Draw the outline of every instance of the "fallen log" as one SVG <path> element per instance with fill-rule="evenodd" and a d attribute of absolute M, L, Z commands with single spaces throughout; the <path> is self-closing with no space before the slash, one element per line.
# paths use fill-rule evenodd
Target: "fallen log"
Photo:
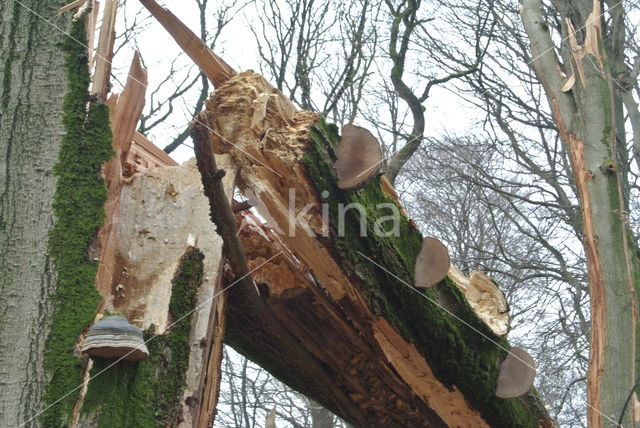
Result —
<path fill-rule="evenodd" d="M 271 261 L 255 276 L 268 307 L 298 341 L 298 346 L 308 350 L 329 374 L 320 379 L 304 369 L 279 342 L 276 326 L 257 324 L 247 305 L 247 288 L 230 289 L 226 342 L 267 369 L 283 381 L 358 426 L 553 426 L 552 422 L 534 389 L 520 398 L 504 399 L 495 396 L 499 368 L 510 346 L 477 317 L 452 279 L 446 278 L 431 289 L 419 291 L 412 286 L 415 261 L 423 239 L 378 177 L 356 192 L 339 190 L 333 165 L 338 131 L 313 112 L 297 111 L 290 102 L 256 73 L 244 72 L 230 78 L 218 88 L 207 103 L 208 122 L 212 130 L 212 144 L 218 153 L 230 153 L 239 169 L 238 185 L 276 232 L 278 239 L 262 239 L 270 234 L 245 223 L 240 228 L 250 265 L 264 259 L 278 248 L 285 247 L 291 256 Z M 330 393 L 337 389 L 350 399 L 350 407 Z M 236 214 L 246 220 L 246 211 Z"/>

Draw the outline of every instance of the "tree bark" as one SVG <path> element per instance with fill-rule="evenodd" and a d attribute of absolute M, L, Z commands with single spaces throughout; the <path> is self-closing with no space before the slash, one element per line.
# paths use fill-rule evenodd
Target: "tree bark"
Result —
<path fill-rule="evenodd" d="M 331 412 L 320 405 L 316 403 L 309 399 L 309 406 L 311 414 L 312 424 L 312 428 L 333 428 L 334 416 Z"/>
<path fill-rule="evenodd" d="M 539 0 L 527 0 L 523 3 L 522 19 L 530 40 L 536 73 L 545 91 L 563 143 L 570 155 L 573 173 L 579 195 L 583 221 L 584 245 L 589 275 L 591 296 L 591 343 L 588 379 L 588 420 L 591 427 L 608 426 L 621 420 L 623 426 L 633 426 L 638 417 L 633 415 L 633 406 L 624 404 L 636 384 L 638 355 L 637 296 L 640 279 L 636 244 L 629 228 L 626 180 L 624 176 L 626 159 L 620 159 L 619 125 L 622 113 L 621 105 L 615 94 L 613 79 L 616 58 L 608 58 L 602 30 L 603 17 L 599 1 L 580 0 L 556 2 L 557 10 L 563 22 L 563 33 L 569 47 L 562 47 L 564 68 L 574 81 L 573 85 L 566 85 L 561 73 L 563 67 L 555 54 L 555 46 L 548 31 Z"/>
<path fill-rule="evenodd" d="M 66 1 L 50 1 L 24 0 L 22 5 L 11 0 L 0 3 L 0 301 L 0 426 L 17 426 L 30 418 L 41 408 L 43 389 L 46 379 L 43 365 L 45 340 L 49 331 L 51 310 L 50 297 L 54 290 L 55 272 L 47 250 L 48 234 L 53 225 L 52 206 L 57 178 L 53 172 L 64 132 L 62 121 L 63 111 L 63 98 L 68 88 L 64 65 L 65 56 L 60 45 L 65 35 L 27 9 L 27 7 L 44 16 L 52 17 Z M 67 15 L 55 18 L 55 24 L 68 31 L 71 18 Z"/>
<path fill-rule="evenodd" d="M 81 21 L 71 23 L 70 13 L 51 19 L 65 2 L 10 2 L 0 5 L 1 86 L 0 135 L 0 269 L 0 426 L 19 426 L 189 426 L 210 415 L 200 413 L 199 402 L 219 379 L 201 382 L 202 374 L 220 359 L 203 342 L 220 338 L 221 333 L 210 321 L 220 314 L 213 309 L 220 279 L 222 242 L 212 229 L 195 164 L 180 167 L 134 130 L 144 99 L 145 72 L 135 58 L 124 94 L 112 96 L 107 104 L 89 95 L 90 78 L 88 68 L 85 24 Z M 79 353 L 83 334 L 98 314 L 116 312 L 145 330 L 151 357 L 137 364 L 82 358 Z M 224 181 L 226 192 L 232 191 L 232 182 Z M 69 36 L 45 21 L 45 16 Z M 97 276 L 99 259 L 102 274 Z"/>

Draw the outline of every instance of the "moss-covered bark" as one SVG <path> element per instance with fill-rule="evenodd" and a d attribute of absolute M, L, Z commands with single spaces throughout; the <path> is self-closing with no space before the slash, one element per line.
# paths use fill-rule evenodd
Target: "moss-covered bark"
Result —
<path fill-rule="evenodd" d="M 65 64 L 68 83 L 68 91 L 65 97 L 63 123 L 66 133 L 62 141 L 58 161 L 53 172 L 58 180 L 53 206 L 55 221 L 49 240 L 49 251 L 54 263 L 57 279 L 53 298 L 53 311 L 50 332 L 46 342 L 45 369 L 50 379 L 46 387 L 45 406 L 51 406 L 40 416 L 43 426 L 51 427 L 68 425 L 81 380 L 81 361 L 74 352 L 75 343 L 81 333 L 93 319 L 100 297 L 94 285 L 98 263 L 88 257 L 87 250 L 104 219 L 104 204 L 108 196 L 99 169 L 112 155 L 112 136 L 110 128 L 108 107 L 101 103 L 89 103 L 88 87 L 90 78 L 88 69 L 86 48 L 78 42 L 87 39 L 83 22 L 74 22 L 71 31 L 71 37 L 65 39 L 63 49 L 66 55 Z"/>
<path fill-rule="evenodd" d="M 67 36 L 59 29 L 69 30 L 71 19 L 69 14 L 56 16 L 57 10 L 65 4 L 65 0 L 0 1 L 0 427 L 15 427 L 33 418 L 42 407 L 43 390 L 46 379 L 43 365 L 45 341 L 49 332 L 51 311 L 50 298 L 54 290 L 55 274 L 48 251 L 48 237 L 53 224 L 52 205 L 57 179 L 52 170 L 57 161 L 60 145 L 65 132 L 62 122 L 64 97 L 68 89 L 65 77 L 64 54 L 59 43 Z M 48 17 L 50 22 L 43 21 L 42 16 Z"/>
<path fill-rule="evenodd" d="M 186 373 L 189 358 L 189 338 L 192 314 L 197 303 L 197 291 L 203 280 L 203 255 L 198 249 L 190 249 L 181 260 L 173 282 L 169 309 L 173 323 L 166 334 L 155 336 L 153 331 L 144 332 L 150 357 L 138 363 L 122 361 L 110 367 L 115 361 L 108 359 L 95 359 L 91 373 L 92 379 L 83 403 L 81 424 L 109 428 L 125 427 L 148 428 L 154 427 L 176 426 L 180 420 L 179 408 L 185 385 Z"/>
<path fill-rule="evenodd" d="M 339 236 L 333 229 L 326 245 L 333 250 L 342 267 L 349 276 L 365 285 L 370 303 L 377 313 L 391 322 L 404 338 L 415 345 L 428 362 L 441 382 L 460 389 L 471 403 L 492 426 L 537 427 L 539 419 L 549 419 L 534 391 L 521 399 L 500 399 L 494 396 L 499 366 L 509 346 L 506 339 L 495 336 L 487 326 L 478 319 L 457 287 L 447 278 L 434 288 L 422 291 L 426 298 L 421 298 L 405 284 L 413 284 L 413 270 L 422 239 L 421 234 L 405 219 L 400 222 L 400 234 L 381 237 L 374 229 L 376 220 L 386 212 L 380 210 L 380 204 L 396 203 L 382 191 L 377 178 L 360 190 L 348 192 L 338 190 L 332 167 L 333 148 L 339 140 L 337 128 L 321 122 L 311 131 L 312 141 L 304 160 L 309 176 L 315 184 L 319 195 L 326 190 L 329 196 L 323 202 L 328 203 L 332 226 L 338 224 L 339 204 L 358 203 L 366 209 L 367 237 L 360 237 L 360 213 L 350 209 L 345 216 L 344 236 Z M 374 259 L 383 269 L 366 259 L 363 255 Z M 433 302 L 445 307 L 454 317 Z"/>

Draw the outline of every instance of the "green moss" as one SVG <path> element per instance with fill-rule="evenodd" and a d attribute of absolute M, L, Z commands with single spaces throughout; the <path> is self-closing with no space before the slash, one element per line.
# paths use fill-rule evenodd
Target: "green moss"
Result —
<path fill-rule="evenodd" d="M 65 131 L 61 144 L 58 161 L 54 169 L 58 181 L 53 206 L 55 222 L 49 237 L 49 253 L 54 263 L 56 275 L 55 291 L 52 297 L 53 307 L 51 330 L 46 342 L 44 367 L 49 378 L 44 397 L 45 406 L 52 405 L 41 417 L 42 425 L 48 427 L 67 426 L 81 380 L 81 361 L 72 353 L 79 334 L 93 319 L 100 298 L 94 283 L 98 264 L 87 257 L 86 251 L 104 219 L 104 206 L 107 196 L 104 184 L 99 172 L 102 164 L 112 156 L 112 136 L 109 124 L 109 111 L 105 104 L 91 104 L 87 112 L 89 75 L 85 48 L 74 40 L 85 40 L 86 36 L 83 22 L 73 23 L 71 31 L 72 38 L 66 38 L 63 44 L 68 83 L 68 88 L 63 107 L 63 124 Z"/>
<path fill-rule="evenodd" d="M 122 361 L 109 368 L 115 360 L 95 359 L 91 374 L 92 378 L 82 409 L 83 418 L 95 419 L 97 427 L 127 427 L 146 428 L 168 426 L 176 426 L 179 419 L 180 402 L 184 391 L 189 354 L 189 340 L 192 312 L 197 303 L 197 290 L 203 280 L 203 255 L 198 249 L 191 249 L 182 259 L 172 285 L 170 304 L 171 318 L 174 322 L 168 334 L 154 336 L 153 330 L 145 332 L 145 338 L 150 355 L 149 359 L 136 363 Z"/>
<path fill-rule="evenodd" d="M 534 427 L 543 413 L 538 405 L 529 407 L 523 399 L 500 399 L 495 397 L 495 384 L 500 364 L 509 345 L 505 339 L 497 337 L 476 316 L 457 287 L 447 278 L 436 287 L 421 292 L 427 298 L 421 298 L 405 284 L 413 284 L 414 263 L 421 247 L 422 236 L 403 216 L 400 221 L 398 235 L 382 237 L 375 233 L 374 226 L 377 218 L 388 214 L 379 210 L 380 204 L 396 203 L 381 190 L 379 179 L 373 180 L 360 190 L 348 192 L 338 189 L 332 168 L 333 148 L 339 139 L 337 128 L 322 121 L 311 130 L 312 142 L 303 162 L 320 195 L 325 190 L 330 195 L 322 201 L 328 203 L 331 222 L 333 228 L 328 244 L 347 273 L 367 286 L 369 302 L 377 313 L 391 322 L 397 330 L 425 356 L 437 377 L 445 384 L 458 387 L 492 426 Z M 344 237 L 336 233 L 340 203 L 343 207 L 351 203 L 362 204 L 367 220 L 367 237 L 360 237 L 360 214 L 355 210 L 349 210 L 344 217 Z M 383 270 L 360 254 L 372 258 Z"/>

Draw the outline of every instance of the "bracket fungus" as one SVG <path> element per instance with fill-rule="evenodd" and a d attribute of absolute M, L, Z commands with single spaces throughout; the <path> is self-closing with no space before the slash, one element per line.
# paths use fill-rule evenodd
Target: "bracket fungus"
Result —
<path fill-rule="evenodd" d="M 514 347 L 509 350 L 506 358 L 501 364 L 497 383 L 496 396 L 500 398 L 515 398 L 525 394 L 530 389 L 533 384 L 536 372 L 536 367 L 534 359 L 524 350 L 518 347 Z"/>
<path fill-rule="evenodd" d="M 357 190 L 363 186 L 379 172 L 383 159 L 382 151 L 378 140 L 367 129 L 357 126 L 348 124 L 343 126 L 342 131 L 342 137 L 335 150 L 336 158 L 334 165 L 337 173 L 338 181 L 338 188 L 345 190 Z"/>
<path fill-rule="evenodd" d="M 132 325 L 124 318 L 120 316 L 108 316 L 103 318 L 92 326 L 89 330 L 82 346 L 82 354 L 93 357 L 114 358 L 122 358 L 128 361 L 137 361 L 148 358 L 149 354 L 143 338 L 142 330 L 136 326 Z"/>
<path fill-rule="evenodd" d="M 421 288 L 426 288 L 433 287 L 445 278 L 451 266 L 450 258 L 448 250 L 444 244 L 434 237 L 427 237 L 423 239 L 421 250 L 417 257 L 415 267 L 415 286 Z"/>

